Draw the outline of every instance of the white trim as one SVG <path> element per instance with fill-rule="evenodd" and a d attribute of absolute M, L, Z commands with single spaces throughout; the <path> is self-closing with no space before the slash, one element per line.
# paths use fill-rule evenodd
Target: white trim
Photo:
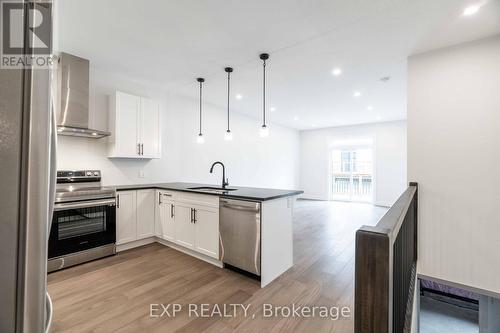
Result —
<path fill-rule="evenodd" d="M 153 243 L 156 241 L 155 237 L 147 237 L 149 238 L 145 238 L 129 242 L 122 244 L 116 245 L 116 251 L 117 253 L 123 251 L 149 244 Z"/>
<path fill-rule="evenodd" d="M 223 269 L 223 263 L 220 261 L 205 255 L 186 248 L 175 244 L 169 241 L 154 236 L 118 245 L 116 245 L 116 253 L 150 244 L 155 243 L 155 242 L 186 254 L 216 266 Z"/>
<path fill-rule="evenodd" d="M 297 200 L 307 200 L 324 201 L 330 201 L 328 199 L 318 195 L 303 195 Z"/>
<path fill-rule="evenodd" d="M 388 208 L 392 207 L 392 204 L 385 203 L 381 202 L 374 202 L 373 205 L 380 207 Z"/>
<path fill-rule="evenodd" d="M 175 244 L 169 241 L 161 239 L 161 238 L 156 237 L 155 241 L 158 243 L 189 255 L 221 268 L 223 268 L 223 263 L 220 261 L 200 253 L 191 250 L 181 246 Z"/>

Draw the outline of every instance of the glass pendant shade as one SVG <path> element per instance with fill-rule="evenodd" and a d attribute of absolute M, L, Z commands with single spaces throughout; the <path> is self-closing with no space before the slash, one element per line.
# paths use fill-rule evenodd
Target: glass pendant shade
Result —
<path fill-rule="evenodd" d="M 206 141 L 205 140 L 204 136 L 200 133 L 200 135 L 199 133 L 196 139 L 196 141 L 198 144 L 202 144 Z"/>
<path fill-rule="evenodd" d="M 259 132 L 260 137 L 265 138 L 269 136 L 269 128 L 265 125 L 263 125 L 260 129 L 260 134 Z"/>

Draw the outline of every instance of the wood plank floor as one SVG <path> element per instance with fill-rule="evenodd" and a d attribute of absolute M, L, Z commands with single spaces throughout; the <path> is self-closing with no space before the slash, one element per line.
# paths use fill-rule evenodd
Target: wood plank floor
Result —
<path fill-rule="evenodd" d="M 294 267 L 262 290 L 256 281 L 234 272 L 219 268 L 159 244 L 153 244 L 123 252 L 117 255 L 49 274 L 48 279 L 48 288 L 54 304 L 54 316 L 52 332 L 340 332 L 353 332 L 352 311 L 350 318 L 335 320 L 319 317 L 304 319 L 280 316 L 271 318 L 262 318 L 263 303 L 275 306 L 333 306 L 338 307 L 349 306 L 353 311 L 354 247 L 355 230 L 361 225 L 374 225 L 387 209 L 364 204 L 354 204 L 335 202 L 297 201 L 294 221 Z M 190 303 L 197 304 L 208 303 L 212 307 L 216 304 L 239 304 L 250 305 L 247 317 L 241 309 L 231 318 L 201 318 L 189 315 L 188 307 Z M 150 317 L 150 306 L 152 304 L 181 304 L 184 309 L 174 317 Z"/>

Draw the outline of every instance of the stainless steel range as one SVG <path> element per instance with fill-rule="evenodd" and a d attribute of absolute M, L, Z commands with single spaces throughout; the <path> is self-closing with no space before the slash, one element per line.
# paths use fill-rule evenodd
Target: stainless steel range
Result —
<path fill-rule="evenodd" d="M 116 226 L 116 190 L 101 186 L 101 172 L 97 170 L 82 170 L 78 171 L 57 171 L 57 184 L 53 216 L 48 248 L 48 272 L 75 265 L 80 263 L 115 254 Z"/>

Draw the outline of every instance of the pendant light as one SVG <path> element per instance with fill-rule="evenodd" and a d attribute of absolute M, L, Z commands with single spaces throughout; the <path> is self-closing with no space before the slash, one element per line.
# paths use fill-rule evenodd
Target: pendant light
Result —
<path fill-rule="evenodd" d="M 227 74 L 227 129 L 224 138 L 227 141 L 232 141 L 233 138 L 232 133 L 230 130 L 230 80 L 230 75 L 233 71 L 233 68 L 229 67 L 225 67 L 225 71 Z"/>
<path fill-rule="evenodd" d="M 199 133 L 196 140 L 198 144 L 202 144 L 206 141 L 205 140 L 202 133 L 202 85 L 205 80 L 203 79 L 205 78 L 197 78 L 197 82 L 199 82 Z"/>
<path fill-rule="evenodd" d="M 266 60 L 269 59 L 269 54 L 265 53 L 261 53 L 263 54 L 260 54 L 260 58 L 263 62 L 263 123 L 260 130 L 260 137 L 268 137 L 269 135 L 269 130 L 266 124 Z"/>

